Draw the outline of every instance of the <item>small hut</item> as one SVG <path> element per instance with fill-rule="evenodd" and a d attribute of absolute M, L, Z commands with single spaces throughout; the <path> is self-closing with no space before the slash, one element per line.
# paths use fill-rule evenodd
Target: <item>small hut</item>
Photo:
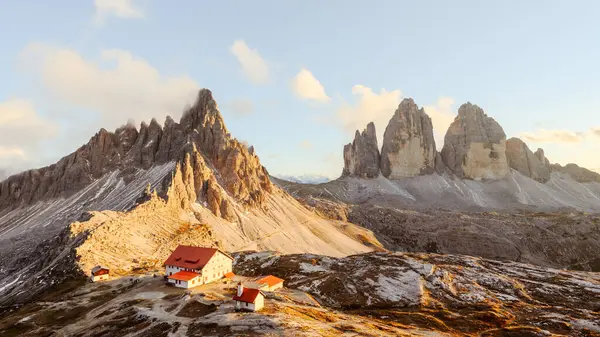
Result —
<path fill-rule="evenodd" d="M 109 278 L 110 270 L 106 267 L 104 267 L 99 265 L 92 268 L 91 273 L 91 281 L 94 282 L 102 281 L 110 279 Z"/>

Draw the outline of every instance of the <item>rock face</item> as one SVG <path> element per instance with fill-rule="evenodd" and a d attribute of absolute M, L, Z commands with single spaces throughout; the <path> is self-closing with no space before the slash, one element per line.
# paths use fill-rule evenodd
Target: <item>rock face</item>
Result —
<path fill-rule="evenodd" d="M 578 182 L 584 183 L 593 182 L 600 182 L 600 174 L 577 165 L 572 163 L 571 163 L 564 166 L 564 167 L 559 164 L 555 164 L 551 165 L 552 172 L 557 172 L 569 174 L 572 178 Z"/>
<path fill-rule="evenodd" d="M 450 126 L 445 136 L 444 146 L 441 152 L 443 161 L 453 173 L 462 178 L 477 180 L 484 179 L 501 179 L 507 176 L 509 172 L 508 162 L 506 156 L 506 136 L 502 128 L 494 119 L 487 116 L 481 108 L 470 103 L 465 103 L 459 109 L 458 115 Z"/>
<path fill-rule="evenodd" d="M 511 138 L 506 141 L 506 154 L 509 166 L 524 175 L 539 182 L 544 183 L 550 179 L 550 170 L 546 163 L 547 159 L 545 157 L 542 149 L 538 149 L 535 155 L 522 140 L 518 138 Z"/>
<path fill-rule="evenodd" d="M 380 155 L 377 142 L 375 126 L 372 121 L 361 133 L 357 130 L 355 134 L 355 138 L 353 142 L 344 146 L 344 163 L 343 176 L 354 176 L 364 178 L 374 178 L 379 176 L 379 161 Z"/>
<path fill-rule="evenodd" d="M 149 125 L 142 123 L 139 132 L 133 125 L 125 125 L 112 133 L 102 129 L 86 144 L 51 166 L 28 171 L 15 175 L 0 183 L 0 213 L 39 201 L 61 196 L 67 197 L 108 173 L 119 169 L 125 181 L 132 178 L 139 170 L 170 162 L 180 162 L 175 173 L 164 184 L 163 197 L 176 191 L 166 191 L 179 186 L 169 187 L 174 177 L 181 180 L 183 190 L 178 192 L 185 193 L 189 202 L 206 202 L 215 214 L 227 218 L 234 218 L 228 199 L 232 199 L 244 205 L 259 207 L 264 202 L 266 193 L 271 192 L 271 185 L 267 171 L 261 165 L 257 156 L 229 134 L 210 90 L 203 89 L 199 93 L 195 104 L 184 113 L 179 124 L 168 116 L 163 127 L 154 118 Z"/>
<path fill-rule="evenodd" d="M 543 149 L 539 148 L 538 148 L 534 154 L 547 170 L 550 172 L 552 171 L 551 166 L 549 160 L 545 157 L 545 153 Z"/>
<path fill-rule="evenodd" d="M 381 155 L 380 165 L 382 174 L 387 178 L 392 179 L 398 179 L 406 177 L 411 177 L 433 173 L 435 168 L 436 148 L 433 133 L 432 121 L 422 107 L 420 110 L 412 98 L 406 98 L 399 105 L 385 130 Z"/>

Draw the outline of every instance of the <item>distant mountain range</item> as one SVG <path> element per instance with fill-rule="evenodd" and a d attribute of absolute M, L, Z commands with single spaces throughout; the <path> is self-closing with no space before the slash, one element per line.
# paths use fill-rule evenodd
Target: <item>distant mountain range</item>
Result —
<path fill-rule="evenodd" d="M 305 184 L 319 184 L 328 182 L 332 180 L 331 178 L 325 176 L 319 175 L 314 175 L 307 174 L 298 176 L 286 175 L 274 175 L 274 177 L 291 182 Z"/>

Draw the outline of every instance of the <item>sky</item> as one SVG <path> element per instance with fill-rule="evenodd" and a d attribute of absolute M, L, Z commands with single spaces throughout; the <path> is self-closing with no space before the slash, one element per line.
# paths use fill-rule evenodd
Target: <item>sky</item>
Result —
<path fill-rule="evenodd" d="M 199 88 L 210 88 L 233 136 L 254 146 L 263 164 L 271 174 L 340 176 L 343 165 L 342 146 L 352 141 L 356 129 L 362 130 L 370 120 L 376 123 L 379 145 L 388 122 L 402 98 L 410 97 L 432 117 L 437 148 L 443 147 L 443 138 L 460 105 L 468 101 L 478 105 L 502 125 L 508 137 L 521 137 L 533 151 L 541 146 L 552 163 L 574 163 L 600 172 L 600 23 L 600 1 L 558 1 L 400 0 L 261 1 L 55 0 L 0 0 L 0 168 L 11 172 L 51 164 L 86 143 L 102 126 L 111 131 L 131 120 L 137 124 L 155 117 L 162 122 L 168 114 L 178 119 Z"/>

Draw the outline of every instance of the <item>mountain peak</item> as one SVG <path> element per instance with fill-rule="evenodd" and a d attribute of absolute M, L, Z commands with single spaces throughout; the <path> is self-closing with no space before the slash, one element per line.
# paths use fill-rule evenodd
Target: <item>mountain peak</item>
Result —
<path fill-rule="evenodd" d="M 207 166 L 216 171 L 212 183 L 214 194 L 218 190 L 217 185 L 222 186 L 222 195 L 228 194 L 232 198 L 244 204 L 260 206 L 265 198 L 264 194 L 271 191 L 270 181 L 258 158 L 229 134 L 210 90 L 203 89 L 198 92 L 196 103 L 185 112 L 179 124 L 167 116 L 163 127 L 153 118 L 149 125 L 142 121 L 139 131 L 134 127 L 122 126 L 112 133 L 103 128 L 84 145 L 74 152 L 53 165 L 14 176 L 0 184 L 0 210 L 59 196 L 69 196 L 106 174 L 118 170 L 125 181 L 132 180 L 138 170 L 147 170 L 154 166 L 172 162 L 180 162 L 179 170 L 184 170 L 185 158 L 189 154 L 194 161 L 190 165 L 204 172 Z M 208 175 L 203 173 L 194 178 L 204 181 L 195 181 L 196 188 L 206 190 Z M 202 195 L 201 191 L 196 191 L 196 195 Z"/>

